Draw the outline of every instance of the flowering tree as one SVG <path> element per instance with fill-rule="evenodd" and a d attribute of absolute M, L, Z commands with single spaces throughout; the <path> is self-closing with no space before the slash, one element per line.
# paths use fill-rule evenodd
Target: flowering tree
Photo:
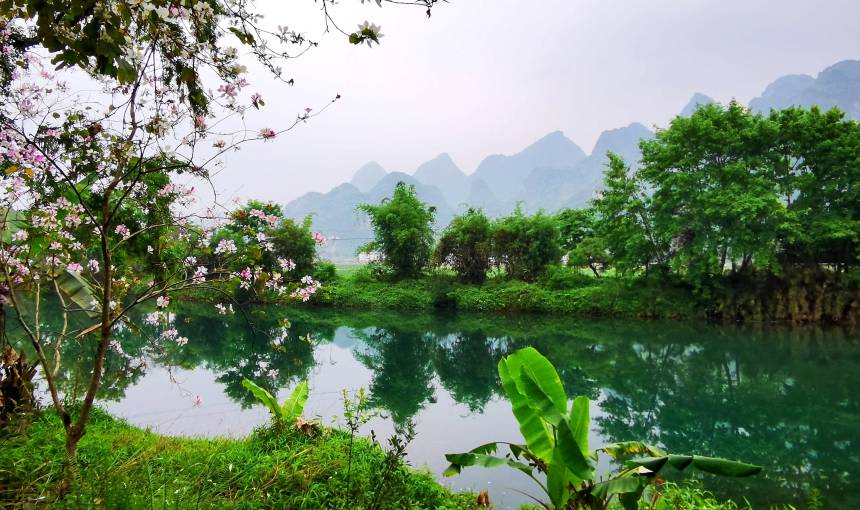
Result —
<path fill-rule="evenodd" d="M 198 194 L 190 184 L 207 182 L 222 154 L 252 140 L 268 141 L 321 113 L 341 96 L 316 111 L 306 108 L 287 126 L 246 128 L 250 112 L 266 105 L 261 95 L 252 93 L 237 49 L 228 45 L 236 43 L 284 81 L 278 62 L 301 54 L 318 44 L 289 28 L 266 29 L 248 0 L 180 0 L 59 1 L 14 0 L 0 4 L 0 148 L 0 230 L 1 291 L 35 350 L 53 405 L 65 426 L 67 458 L 73 461 L 103 377 L 106 352 L 119 348 L 114 339 L 116 329 L 131 326 L 131 312 L 142 303 L 154 301 L 158 310 L 146 316 L 147 323 L 169 322 L 165 310 L 173 294 L 233 278 L 249 288 L 263 280 L 268 291 L 307 300 L 320 285 L 308 276 L 290 282 L 285 273 L 248 266 L 239 271 L 231 270 L 231 257 L 237 250 L 230 240 L 213 241 L 212 233 L 231 213 L 215 199 L 207 206 L 198 204 Z M 70 341 L 95 342 L 91 375 L 82 399 L 69 407 L 69 395 L 61 395 L 56 382 L 63 344 Z M 63 321 L 59 331 L 44 331 L 40 326 L 40 303 L 47 298 L 59 300 Z M 353 44 L 379 42 L 379 28 L 366 23 L 348 37 Z M 183 345 L 186 340 L 169 324 L 153 342 Z M 268 213 L 252 209 L 263 221 L 246 223 L 258 226 L 261 251 L 271 246 L 265 241 Z M 329 11 L 334 2 L 322 0 L 325 22 L 336 27 Z M 231 118 L 241 120 L 239 129 L 227 129 Z M 430 8 L 437 0 L 421 0 L 413 3 Z M 230 311 L 225 303 L 216 304 L 221 313 Z"/>

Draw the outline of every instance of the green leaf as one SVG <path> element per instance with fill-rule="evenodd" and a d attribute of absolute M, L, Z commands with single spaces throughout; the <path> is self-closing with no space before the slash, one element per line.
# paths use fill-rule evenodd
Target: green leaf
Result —
<path fill-rule="evenodd" d="M 296 387 L 288 399 L 284 402 L 282 416 L 285 422 L 294 420 L 298 417 L 302 415 L 305 406 L 309 396 L 309 389 L 307 381 L 302 381 Z"/>
<path fill-rule="evenodd" d="M 638 466 L 646 468 L 651 473 L 647 473 L 647 476 L 655 476 L 666 464 L 668 460 L 668 456 L 663 456 L 661 457 L 650 457 L 630 459 L 625 464 L 626 467 L 636 467 Z"/>
<path fill-rule="evenodd" d="M 267 407 L 275 419 L 281 420 L 281 409 L 277 401 L 274 396 L 266 390 L 247 379 L 243 379 L 242 385 L 252 393 L 261 403 Z"/>
<path fill-rule="evenodd" d="M 518 387 L 527 396 L 529 405 L 539 413 L 541 417 L 552 425 L 557 426 L 565 418 L 556 408 L 554 403 L 546 393 L 542 390 L 529 367 L 526 366 L 521 368 L 519 383 Z"/>
<path fill-rule="evenodd" d="M 691 456 L 683 455 L 668 455 L 660 457 L 651 457 L 632 459 L 625 464 L 629 466 L 641 466 L 647 468 L 655 474 L 668 464 L 680 471 L 690 466 L 705 472 L 721 476 L 732 477 L 745 477 L 760 473 L 763 468 L 759 466 L 737 461 L 695 455 Z"/>
<path fill-rule="evenodd" d="M 738 461 L 735 461 L 719 458 L 706 457 L 696 455 L 692 457 L 692 465 L 698 469 L 712 474 L 729 477 L 745 477 L 758 474 L 763 470 L 762 466 L 754 465 Z"/>
<path fill-rule="evenodd" d="M 116 78 L 122 83 L 126 84 L 133 83 L 137 77 L 137 73 L 134 67 L 129 62 L 122 58 L 116 58 Z"/>
<path fill-rule="evenodd" d="M 570 493 L 568 487 L 571 480 L 570 474 L 561 456 L 560 452 L 557 448 L 553 453 L 553 457 L 548 466 L 547 473 L 547 491 L 550 501 L 555 508 L 564 508 L 570 498 Z"/>
<path fill-rule="evenodd" d="M 574 476 L 582 480 L 591 480 L 595 477 L 592 465 L 582 447 L 576 440 L 567 420 L 562 420 L 557 427 L 557 445 L 556 449 L 559 453 L 566 466 Z"/>
<path fill-rule="evenodd" d="M 548 462 L 552 453 L 553 444 L 545 423 L 541 419 L 539 413 L 529 405 L 528 398 L 519 391 L 509 368 L 509 357 L 499 360 L 498 370 L 503 387 L 511 403 L 513 413 L 519 424 L 520 431 L 528 447 L 536 457 Z"/>
<path fill-rule="evenodd" d="M 558 413 L 563 415 L 567 413 L 567 398 L 558 373 L 550 362 L 534 348 L 528 347 L 519 350 L 508 356 L 509 362 L 512 362 L 512 371 L 515 375 L 515 380 L 519 379 L 520 367 L 528 367 L 530 373 L 541 389 L 552 401 Z M 521 388 L 521 392 L 525 393 Z"/>
<path fill-rule="evenodd" d="M 361 43 L 363 39 L 360 35 L 356 33 L 353 33 L 349 35 L 349 42 L 356 45 Z"/>
<path fill-rule="evenodd" d="M 590 425 L 590 402 L 588 398 L 584 396 L 577 396 L 571 405 L 570 416 L 570 427 L 574 438 L 582 450 L 584 456 L 589 456 L 590 452 L 588 448 L 588 436 Z"/>
<path fill-rule="evenodd" d="M 91 284 L 79 274 L 65 270 L 56 277 L 57 287 L 65 299 L 72 302 L 78 307 L 84 310 L 91 310 L 93 301 L 98 302 L 95 290 Z"/>
<path fill-rule="evenodd" d="M 527 474 L 532 475 L 533 471 L 532 467 L 522 463 L 506 458 L 498 457 L 491 455 L 497 451 L 498 443 L 494 442 L 479 446 L 467 452 L 463 453 L 446 454 L 445 457 L 451 464 L 443 473 L 444 476 L 449 477 L 460 473 L 463 467 L 475 466 L 487 468 L 491 468 L 506 465 L 519 470 Z"/>
<path fill-rule="evenodd" d="M 632 455 L 648 455 L 652 457 L 661 457 L 667 454 L 657 447 L 638 441 L 629 441 L 607 444 L 597 450 L 602 451 L 615 458 Z"/>
<path fill-rule="evenodd" d="M 595 484 L 592 490 L 592 495 L 597 498 L 605 501 L 614 495 L 639 492 L 643 487 L 646 479 L 636 476 L 629 476 L 625 477 L 615 478 Z"/>

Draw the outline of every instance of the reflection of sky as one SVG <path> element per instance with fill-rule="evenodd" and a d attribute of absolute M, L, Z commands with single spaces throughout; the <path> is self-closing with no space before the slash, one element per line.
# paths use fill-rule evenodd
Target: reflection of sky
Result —
<path fill-rule="evenodd" d="M 474 468 L 465 470 L 458 476 L 442 479 L 441 474 L 448 465 L 443 453 L 462 452 L 492 440 L 515 442 L 522 440 L 508 401 L 496 399 L 489 401 L 481 414 L 470 412 L 466 405 L 457 403 L 438 381 L 434 379 L 435 403 L 427 402 L 415 418 L 417 437 L 410 446 L 407 459 L 415 468 L 427 468 L 446 485 L 454 489 L 489 490 L 492 500 L 499 507 L 514 507 L 528 500 L 517 490 L 539 496 L 532 481 L 519 472 L 505 468 L 487 469 Z M 268 412 L 259 405 L 245 411 L 223 392 L 223 386 L 216 382 L 217 374 L 205 368 L 188 370 L 153 367 L 137 384 L 127 389 L 125 400 L 101 404 L 106 410 L 135 424 L 166 435 L 241 437 L 268 421 Z M 310 397 L 305 412 L 305 417 L 317 417 L 324 424 L 331 424 L 342 412 L 341 392 L 369 386 L 373 373 L 353 357 L 353 349 L 364 353 L 370 349 L 354 336 L 349 328 L 338 328 L 333 342 L 320 345 L 315 352 L 316 365 L 310 375 Z M 394 430 L 389 419 L 376 418 L 359 432 L 368 437 L 372 428 L 383 442 Z M 203 400 L 202 406 L 194 407 L 193 400 L 198 394 Z M 292 389 L 283 389 L 278 396 L 283 401 Z M 590 442 L 597 444 L 603 441 L 592 432 Z M 592 416 L 600 413 L 596 405 L 592 405 Z"/>

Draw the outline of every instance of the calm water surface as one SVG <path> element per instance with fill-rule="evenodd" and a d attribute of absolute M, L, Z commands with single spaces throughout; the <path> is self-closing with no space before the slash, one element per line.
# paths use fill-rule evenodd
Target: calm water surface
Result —
<path fill-rule="evenodd" d="M 102 404 L 112 413 L 164 434 L 202 436 L 242 436 L 268 420 L 267 412 L 255 404 L 240 383 L 247 376 L 285 398 L 298 379 L 308 378 L 312 392 L 305 414 L 332 424 L 342 412 L 341 390 L 366 387 L 374 403 L 385 410 L 385 417 L 374 420 L 361 432 L 386 437 L 395 424 L 415 420 L 418 433 L 408 457 L 414 467 L 424 467 L 455 489 L 487 489 L 498 508 L 512 508 L 527 499 L 516 491 L 535 493 L 526 476 L 510 469 L 468 469 L 455 478 L 440 478 L 446 465 L 443 453 L 464 451 L 491 440 L 522 441 L 495 372 L 498 360 L 508 352 L 531 345 L 546 355 L 557 367 L 569 395 L 588 395 L 592 400 L 591 445 L 641 438 L 676 453 L 696 453 L 740 459 L 766 465 L 766 476 L 732 482 L 704 475 L 702 482 L 723 497 L 747 498 L 755 505 L 790 502 L 802 508 L 811 489 L 821 491 L 829 508 L 853 508 L 860 485 L 860 338 L 856 331 L 837 329 L 757 329 L 668 322 L 604 321 L 527 316 L 517 318 L 291 310 L 256 311 L 247 316 L 219 316 L 207 307 L 190 305 L 177 312 L 177 329 L 191 340 L 185 348 L 149 356 L 145 367 L 133 359 L 137 341 L 130 336 L 121 340 L 129 358 L 111 354 L 112 368 L 125 368 L 126 376 L 108 382 Z M 279 321 L 286 316 L 292 323 L 286 330 Z M 203 405 L 192 404 L 199 394 Z"/>

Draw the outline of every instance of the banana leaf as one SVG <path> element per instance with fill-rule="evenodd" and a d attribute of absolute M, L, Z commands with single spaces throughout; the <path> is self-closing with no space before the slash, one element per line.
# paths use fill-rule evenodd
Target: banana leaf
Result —
<path fill-rule="evenodd" d="M 301 381 L 294 390 L 285 402 L 282 408 L 282 417 L 286 423 L 286 421 L 292 421 L 301 416 L 309 396 L 309 390 L 307 381 Z"/>

